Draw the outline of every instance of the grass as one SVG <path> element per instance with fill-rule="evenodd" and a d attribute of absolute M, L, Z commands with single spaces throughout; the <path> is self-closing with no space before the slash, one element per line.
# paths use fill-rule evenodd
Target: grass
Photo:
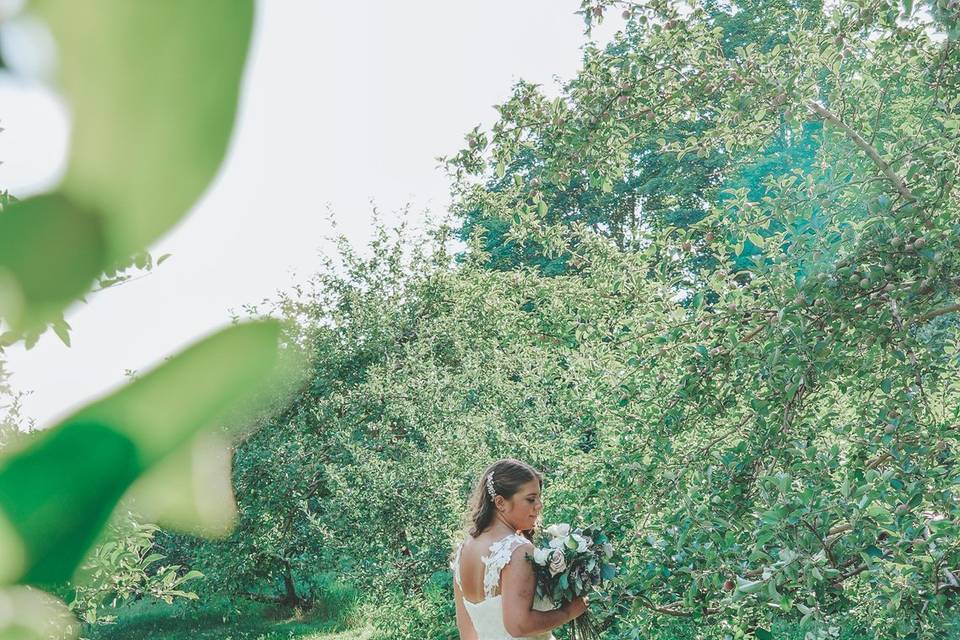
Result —
<path fill-rule="evenodd" d="M 202 605 L 177 603 L 169 605 L 156 601 L 142 601 L 123 608 L 114 624 L 100 625 L 85 628 L 81 633 L 81 638 L 92 640 L 128 640 L 146 638 L 154 640 L 367 640 L 373 636 L 372 628 L 362 625 L 352 626 L 349 621 L 342 622 L 314 616 L 310 613 L 247 602 L 235 605 L 226 600 L 219 600 Z"/>
<path fill-rule="evenodd" d="M 115 624 L 86 627 L 80 637 L 87 640 L 131 640 L 145 638 L 156 640 L 372 640 L 376 634 L 361 610 L 352 610 L 343 615 L 345 610 L 329 606 L 319 606 L 311 611 L 301 611 L 244 601 L 216 600 L 212 599 L 202 603 L 180 602 L 170 605 L 157 601 L 142 601 L 122 609 Z M 680 640 L 698 636 L 695 622 L 667 619 L 661 628 L 655 630 L 647 637 L 658 640 Z M 774 637 L 780 640 L 802 640 L 805 632 L 795 625 L 779 624 L 774 627 Z M 946 625 L 941 638 L 960 640 L 960 618 Z M 838 640 L 873 640 L 871 636 L 843 629 Z"/>

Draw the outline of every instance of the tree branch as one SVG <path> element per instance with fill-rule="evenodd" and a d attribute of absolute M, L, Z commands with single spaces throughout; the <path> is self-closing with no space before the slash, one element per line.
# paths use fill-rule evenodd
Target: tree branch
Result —
<path fill-rule="evenodd" d="M 953 304 L 941 308 L 932 310 L 917 317 L 913 321 L 913 323 L 922 323 L 942 315 L 955 312 L 960 311 L 960 304 Z"/>
<path fill-rule="evenodd" d="M 851 578 L 867 570 L 868 568 L 866 564 L 861 564 L 850 571 L 839 576 L 830 583 L 834 586 L 836 586 L 850 578 Z"/>
<path fill-rule="evenodd" d="M 807 107 L 823 118 L 839 128 L 863 151 L 869 156 L 882 172 L 893 184 L 900 195 L 909 201 L 915 201 L 916 199 L 903 178 L 892 169 L 888 163 L 884 161 L 876 149 L 858 133 L 827 108 L 815 101 L 807 101 Z"/>
<path fill-rule="evenodd" d="M 637 599 L 647 608 L 658 613 L 678 617 L 693 617 L 693 612 L 657 605 L 645 597 L 637 595 Z M 720 608 L 705 608 L 702 615 L 714 615 L 720 612 Z"/>
<path fill-rule="evenodd" d="M 869 143 L 872 146 L 876 136 L 877 130 L 878 132 L 880 118 L 883 111 L 884 100 L 888 89 L 890 80 L 889 79 L 884 84 L 879 100 L 873 129 Z"/>
<path fill-rule="evenodd" d="M 885 462 L 893 457 L 888 453 L 885 453 L 867 461 L 865 465 L 865 469 L 874 469 L 884 462 Z"/>

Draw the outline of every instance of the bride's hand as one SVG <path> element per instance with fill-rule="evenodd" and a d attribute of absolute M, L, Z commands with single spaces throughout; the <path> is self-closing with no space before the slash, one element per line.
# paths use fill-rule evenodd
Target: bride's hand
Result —
<path fill-rule="evenodd" d="M 584 613 L 588 607 L 588 601 L 586 596 L 582 596 L 571 601 L 565 603 L 561 606 L 570 616 L 571 620 L 576 618 Z"/>

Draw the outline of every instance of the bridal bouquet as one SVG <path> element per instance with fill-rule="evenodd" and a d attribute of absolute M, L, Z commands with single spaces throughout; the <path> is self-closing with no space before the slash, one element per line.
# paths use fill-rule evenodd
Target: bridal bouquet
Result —
<path fill-rule="evenodd" d="M 614 551 L 606 535 L 595 527 L 571 529 L 569 523 L 552 524 L 544 530 L 545 537 L 536 547 L 530 560 L 533 564 L 536 577 L 536 592 L 538 597 L 550 600 L 557 606 L 588 594 L 592 588 L 615 576 L 618 568 L 610 562 Z M 600 636 L 593 626 L 587 612 L 571 621 L 571 640 L 594 640 Z"/>

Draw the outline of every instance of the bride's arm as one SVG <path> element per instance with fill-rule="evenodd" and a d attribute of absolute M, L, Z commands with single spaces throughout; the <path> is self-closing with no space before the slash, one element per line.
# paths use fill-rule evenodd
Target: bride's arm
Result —
<path fill-rule="evenodd" d="M 478 640 L 476 631 L 467 613 L 463 604 L 463 596 L 456 578 L 453 582 L 456 608 L 456 621 L 461 640 Z"/>
<path fill-rule="evenodd" d="M 582 612 L 582 607 L 564 607 L 550 611 L 538 611 L 532 609 L 535 592 L 535 575 L 530 562 L 525 559 L 525 554 L 532 554 L 534 548 L 532 544 L 527 543 L 514 550 L 510 561 L 504 568 L 501 574 L 501 586 L 504 626 L 509 634 L 516 637 L 522 637 L 541 634 L 567 623 Z"/>

